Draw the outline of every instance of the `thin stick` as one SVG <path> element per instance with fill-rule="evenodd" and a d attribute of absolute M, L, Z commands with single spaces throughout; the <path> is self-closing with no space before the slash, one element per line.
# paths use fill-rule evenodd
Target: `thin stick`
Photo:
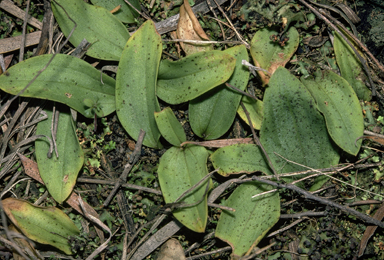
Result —
<path fill-rule="evenodd" d="M 274 167 L 270 158 L 260 141 L 256 134 L 249 114 L 242 101 L 240 104 L 245 113 L 250 126 L 255 143 L 259 146 L 262 151 L 268 162 L 268 164 L 273 172 L 276 179 L 279 180 L 279 177 Z"/>
<path fill-rule="evenodd" d="M 144 130 L 140 130 L 140 131 L 136 145 L 127 165 L 124 168 L 124 170 L 120 177 L 117 180 L 113 189 L 103 204 L 102 207 L 104 207 L 108 206 L 111 201 L 122 184 L 125 183 L 129 173 L 134 165 L 135 165 L 141 153 L 141 149 L 143 140 L 145 135 L 145 131 Z"/>
<path fill-rule="evenodd" d="M 216 0 L 213 1 L 216 3 L 218 9 L 222 12 L 223 16 L 224 16 L 231 26 L 233 28 L 231 28 L 236 34 L 238 38 L 247 48 L 248 49 L 250 48 L 249 44 L 245 41 L 243 39 L 234 26 L 231 21 L 225 13 L 223 9 L 221 7 Z"/>
<path fill-rule="evenodd" d="M 141 12 L 134 6 L 128 1 L 127 0 L 123 0 L 132 8 L 143 17 L 148 20 L 153 20 L 145 14 Z"/>
<path fill-rule="evenodd" d="M 292 184 L 286 184 L 278 183 L 268 180 L 263 179 L 256 176 L 252 176 L 252 180 L 271 185 L 272 186 L 282 189 L 282 188 L 289 189 L 295 191 L 300 194 L 304 195 L 305 198 L 320 202 L 320 203 L 334 207 L 353 215 L 370 224 L 371 224 L 384 228 L 384 223 L 371 217 L 351 208 L 342 205 L 337 203 L 317 196 Z"/>
<path fill-rule="evenodd" d="M 26 37 L 26 33 L 27 23 L 29 16 L 29 14 L 30 0 L 28 0 L 27 3 L 27 5 L 25 13 L 24 21 L 22 31 L 22 36 L 20 48 L 19 57 L 19 62 L 23 61 L 25 45 Z"/>
<path fill-rule="evenodd" d="M 225 85 L 230 88 L 244 95 L 253 99 L 257 101 L 259 100 L 258 98 L 244 91 L 243 91 L 236 87 L 226 82 Z"/>
<path fill-rule="evenodd" d="M 339 34 L 344 40 L 352 49 L 356 55 L 363 66 L 365 73 L 366 73 L 370 83 L 372 90 L 372 95 L 375 96 L 377 92 L 375 88 L 375 86 L 371 78 L 370 73 L 366 64 L 366 63 L 365 59 L 361 57 L 361 56 L 358 52 L 343 33 L 323 15 L 327 15 L 323 12 L 320 12 L 315 8 L 310 5 L 303 0 L 299 0 L 299 1 L 312 11 L 316 15 L 321 19 L 325 21 L 327 24 L 329 26 Z M 378 67 L 382 68 L 384 67 L 380 66 Z M 381 70 L 384 72 L 384 69 Z"/>

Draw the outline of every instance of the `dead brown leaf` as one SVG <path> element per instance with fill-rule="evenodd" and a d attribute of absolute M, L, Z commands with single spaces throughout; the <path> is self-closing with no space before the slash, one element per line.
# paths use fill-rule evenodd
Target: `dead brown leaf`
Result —
<path fill-rule="evenodd" d="M 180 18 L 177 27 L 177 35 L 179 39 L 200 41 L 209 40 L 208 36 L 205 33 L 196 17 L 191 8 L 187 0 L 184 0 L 184 4 L 180 8 Z M 192 54 L 198 52 L 204 51 L 213 50 L 212 44 L 198 44 L 179 42 L 186 55 Z"/>
<path fill-rule="evenodd" d="M 171 238 L 161 246 L 160 251 L 158 255 L 158 260 L 182 260 L 186 259 L 185 254 L 184 256 L 184 251 L 180 243 L 177 239 Z"/>
<path fill-rule="evenodd" d="M 40 176 L 38 168 L 37 163 L 28 158 L 21 154 L 19 154 L 20 159 L 22 163 L 26 174 L 37 181 L 43 184 L 45 184 L 44 183 Z M 78 212 L 84 216 L 86 216 L 85 215 L 81 208 L 79 204 L 79 196 L 75 193 L 72 191 L 71 195 L 69 197 L 65 202 Z M 89 204 L 84 201 L 84 207 L 89 214 L 98 219 L 99 219 L 99 215 L 98 214 Z M 101 241 L 104 241 L 104 234 L 102 230 L 95 226 L 96 230 Z"/>

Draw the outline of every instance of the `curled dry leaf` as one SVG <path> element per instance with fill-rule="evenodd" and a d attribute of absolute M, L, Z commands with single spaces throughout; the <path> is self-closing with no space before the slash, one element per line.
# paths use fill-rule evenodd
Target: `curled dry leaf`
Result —
<path fill-rule="evenodd" d="M 177 35 L 179 39 L 188 40 L 193 40 L 200 41 L 209 40 L 208 36 L 205 33 L 192 10 L 192 9 L 187 0 L 184 0 L 184 4 L 180 8 L 180 18 L 177 27 Z M 213 50 L 212 44 L 198 44 L 186 43 L 180 42 L 181 47 L 187 55 L 203 51 L 208 51 Z"/>

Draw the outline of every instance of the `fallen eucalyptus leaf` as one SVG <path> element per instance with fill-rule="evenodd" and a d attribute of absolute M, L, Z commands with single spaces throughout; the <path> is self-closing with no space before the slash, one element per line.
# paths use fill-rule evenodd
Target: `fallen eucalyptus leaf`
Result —
<path fill-rule="evenodd" d="M 69 236 L 76 236 L 80 233 L 78 229 L 69 217 L 56 207 L 38 207 L 26 201 L 13 198 L 8 198 L 2 201 L 2 204 L 4 211 L 12 222 L 24 235 L 33 240 L 42 244 L 47 244 L 56 247 L 68 255 L 72 254 L 71 247 L 69 243 Z"/>
<path fill-rule="evenodd" d="M 236 60 L 233 56 L 220 51 L 208 51 L 192 54 L 177 61 L 162 60 L 160 64 L 157 85 L 157 94 L 159 98 L 170 104 L 179 104 L 193 99 L 228 80 L 235 68 Z"/>
<path fill-rule="evenodd" d="M 83 1 L 73 0 L 57 0 L 51 2 L 52 10 L 61 30 L 67 38 L 75 25 L 68 17 L 68 15 L 76 22 L 77 26 L 69 40 L 74 46 L 78 46 L 84 38 L 91 43 L 91 47 L 87 51 L 87 55 L 98 59 L 109 60 L 119 60 L 125 44 L 129 37 L 129 33 L 123 24 L 112 14 L 106 9 L 102 7 L 95 6 L 88 4 Z M 64 10 L 58 5 L 59 3 L 64 9 Z"/>
<path fill-rule="evenodd" d="M 100 109 L 104 117 L 115 111 L 115 80 L 112 78 L 103 74 L 103 78 L 104 86 L 100 81 L 100 72 L 86 62 L 76 57 L 61 54 L 57 54 L 54 58 L 51 63 L 41 74 L 20 96 L 52 100 L 65 104 L 87 117 L 94 118 L 95 109 Z M 42 55 L 28 59 L 17 64 L 8 69 L 8 73 L 5 73 L 0 76 L 0 89 L 11 94 L 16 95 L 33 79 L 37 72 L 43 68 L 51 58 L 53 54 Z M 96 107 L 90 108 L 83 103 L 85 98 L 92 100 Z"/>
<path fill-rule="evenodd" d="M 198 20 L 192 10 L 192 9 L 187 0 L 184 0 L 184 4 L 180 8 L 180 17 L 177 26 L 176 32 L 179 39 L 188 40 L 202 41 L 206 40 L 210 40 L 208 36 L 205 33 Z M 186 54 L 187 55 L 203 51 L 209 51 L 213 50 L 212 44 L 200 44 L 188 43 L 180 42 L 180 45 Z"/>
<path fill-rule="evenodd" d="M 119 63 L 116 79 L 116 109 L 117 115 L 123 127 L 133 139 L 137 140 L 141 129 L 146 132 L 143 144 L 153 148 L 161 148 L 159 141 L 160 135 L 155 119 L 154 112 L 160 111 L 160 109 L 155 92 L 158 69 L 162 51 L 162 42 L 160 36 L 156 31 L 153 21 L 147 21 L 134 33 L 128 41 L 125 47 Z"/>

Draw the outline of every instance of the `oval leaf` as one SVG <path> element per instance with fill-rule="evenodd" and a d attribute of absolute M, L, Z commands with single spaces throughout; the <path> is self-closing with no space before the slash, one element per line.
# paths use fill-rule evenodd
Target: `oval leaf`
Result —
<path fill-rule="evenodd" d="M 115 111 L 115 102 L 114 98 L 115 86 L 115 80 L 103 74 L 103 78 L 104 86 L 100 81 L 100 72 L 84 61 L 75 57 L 61 54 L 57 54 L 48 67 L 26 90 L 21 96 L 38 98 L 51 100 L 66 104 L 83 115 L 90 118 L 94 118 L 94 113 L 91 108 L 87 107 L 84 103 L 85 98 L 93 101 L 95 105 L 94 109 L 99 108 L 105 117 Z M 13 66 L 5 73 L 0 76 L 0 89 L 11 94 L 16 95 L 33 79 L 37 72 L 43 68 L 51 58 L 52 54 L 48 54 L 31 58 L 21 62 Z"/>
<path fill-rule="evenodd" d="M 367 80 L 367 77 L 363 70 L 361 63 L 352 49 L 344 40 L 338 33 L 335 33 L 334 42 L 334 50 L 336 58 L 337 63 L 340 69 L 341 75 L 344 79 L 346 79 L 355 91 L 358 98 L 367 101 L 371 100 L 371 92 L 366 86 L 364 82 Z"/>
<path fill-rule="evenodd" d="M 316 169 L 329 167 L 338 163 L 339 155 L 330 138 L 327 131 L 325 121 L 321 114 L 317 111 L 315 102 L 311 95 L 304 85 L 284 68 L 280 67 L 276 71 L 271 78 L 269 85 L 265 92 L 264 99 L 264 117 L 260 132 L 260 140 L 269 156 L 275 169 L 282 173 L 294 172 L 298 171 L 307 170 L 305 167 L 288 162 L 276 154 L 279 154 L 285 158 L 302 165 Z M 288 182 L 293 180 L 285 178 Z"/>
<path fill-rule="evenodd" d="M 114 16 L 124 23 L 134 23 L 136 18 L 140 15 L 123 0 L 92 0 L 92 4 L 103 7 L 108 10 L 110 11 L 120 5 L 120 9 L 113 13 Z M 131 0 L 129 1 L 136 9 L 140 10 L 141 9 L 140 4 L 138 0 Z"/>
<path fill-rule="evenodd" d="M 242 101 L 245 107 L 249 114 L 254 129 L 260 130 L 262 121 L 263 119 L 263 101 L 259 100 L 255 100 L 249 97 L 245 96 L 243 96 Z M 247 117 L 244 110 L 243 110 L 241 106 L 239 106 L 237 112 L 242 119 L 245 123 L 249 124 Z"/>
<path fill-rule="evenodd" d="M 257 182 L 243 183 L 233 192 L 224 205 L 235 209 L 235 212 L 231 212 L 223 211 L 221 215 L 215 232 L 215 236 L 228 243 L 232 247 L 233 251 L 234 259 L 238 259 L 245 254 L 249 254 L 252 250 L 279 219 L 280 215 L 280 203 L 279 194 L 276 192 L 252 198 L 253 195 L 270 190 L 269 186 L 261 184 Z"/>
<path fill-rule="evenodd" d="M 155 120 L 154 113 L 160 111 L 160 108 L 155 93 L 157 74 L 162 51 L 162 44 L 161 37 L 157 34 L 153 21 L 147 21 L 136 31 L 128 41 L 124 49 L 118 68 L 116 79 L 116 106 L 117 114 L 122 125 L 131 137 L 137 140 L 140 130 L 143 129 L 146 133 L 143 144 L 150 147 L 155 148 L 161 147 L 159 142 L 160 134 Z"/>
<path fill-rule="evenodd" d="M 70 109 L 62 109 L 61 107 L 59 115 L 57 131 L 56 142 L 59 157 L 57 158 L 55 153 L 53 153 L 51 158 L 47 158 L 47 154 L 49 150 L 49 142 L 45 139 L 39 139 L 35 142 L 36 158 L 40 174 L 49 192 L 57 202 L 62 203 L 70 194 L 76 182 L 77 176 L 84 163 L 84 155 L 75 132 L 76 131 L 70 112 L 63 112 Z M 36 134 L 41 135 L 51 136 L 52 110 L 45 109 L 49 119 L 38 122 Z"/>
<path fill-rule="evenodd" d="M 228 131 L 234 120 L 242 95 L 224 85 L 220 85 L 195 99 L 190 101 L 189 106 L 189 116 L 192 129 L 195 134 L 208 140 L 217 139 Z M 242 90 L 246 88 L 249 76 L 249 72 L 247 68 L 242 65 L 242 60 L 248 60 L 248 56 L 247 51 L 244 45 L 240 45 L 228 49 L 222 52 L 232 55 L 236 58 L 236 67 L 231 77 L 229 78 L 228 83 Z"/>
<path fill-rule="evenodd" d="M 268 175 L 273 175 L 268 165 L 265 160 L 261 150 L 257 145 L 251 144 L 234 144 L 236 145 L 227 146 L 219 149 L 214 152 L 210 157 L 210 158 L 215 169 L 219 168 L 218 173 L 224 176 L 227 176 L 231 174 L 248 173 L 252 173 L 258 171 L 262 172 Z"/>
<path fill-rule="evenodd" d="M 125 44 L 129 37 L 129 33 L 125 27 L 116 17 L 103 7 L 93 6 L 82 1 L 74 0 L 57 0 L 51 2 L 52 10 L 61 30 L 67 38 L 74 27 L 74 23 L 68 18 L 67 13 L 76 23 L 77 26 L 69 40 L 74 46 L 78 46 L 84 38 L 93 45 L 88 49 L 87 54 L 92 57 L 105 60 L 119 60 Z M 64 8 L 67 14 L 65 12 L 56 2 Z"/>
<path fill-rule="evenodd" d="M 57 208 L 53 207 L 38 207 L 26 201 L 13 198 L 8 198 L 2 201 L 2 205 L 6 214 L 13 223 L 27 237 L 42 244 L 47 244 L 55 247 L 67 254 L 72 254 L 71 247 L 69 243 L 69 236 L 76 236 L 80 233 L 78 229 L 69 217 L 63 212 Z"/>
<path fill-rule="evenodd" d="M 160 112 L 155 112 L 155 119 L 160 132 L 165 139 L 171 144 L 175 146 L 180 146 L 180 144 L 186 141 L 186 136 L 183 128 L 180 123 L 175 116 L 171 108 L 168 107 L 166 108 Z"/>
<path fill-rule="evenodd" d="M 353 155 L 357 154 L 361 145 L 361 140 L 359 140 L 355 143 L 356 139 L 363 135 L 364 129 L 364 119 L 359 101 L 353 89 L 345 79 L 330 71 L 319 71 L 316 76 L 316 80 L 302 77 L 301 81 L 311 93 L 314 99 L 316 100 L 319 111 L 324 115 L 326 122 L 328 131 L 334 142 L 345 151 Z"/>
<path fill-rule="evenodd" d="M 284 67 L 289 60 L 296 51 L 298 47 L 299 43 L 299 35 L 296 29 L 292 25 L 287 32 L 289 39 L 287 43 L 283 46 L 280 46 L 279 43 L 270 41 L 270 37 L 273 35 L 279 35 L 279 31 L 272 30 L 267 28 L 259 30 L 254 36 L 251 42 L 251 47 L 250 52 L 254 62 L 255 66 L 259 67 L 268 71 L 270 74 L 266 74 L 262 71 L 257 71 L 261 78 L 264 85 L 268 84 L 270 76 L 274 73 L 276 69 L 280 66 Z"/>
<path fill-rule="evenodd" d="M 166 203 L 171 203 L 175 202 L 177 198 L 194 185 L 199 182 L 202 178 L 208 174 L 206 163 L 208 155 L 207 151 L 204 147 L 196 146 L 191 146 L 184 149 L 173 147 L 167 150 L 165 154 L 160 159 L 158 173 L 160 186 Z M 197 202 L 204 198 L 200 203 L 192 207 L 188 207 L 174 210 L 173 214 L 175 218 L 188 228 L 196 232 L 204 232 L 206 226 L 208 213 L 207 202 L 207 194 L 205 194 L 207 180 L 201 184 L 198 188 L 186 195 L 181 201 L 186 204 L 192 204 Z"/>
<path fill-rule="evenodd" d="M 208 51 L 192 54 L 180 60 L 176 61 L 163 60 L 160 64 L 157 86 L 157 93 L 158 97 L 170 104 L 179 104 L 188 101 L 197 97 L 215 87 L 227 81 L 232 74 L 236 64 L 236 60 L 233 56 L 220 51 Z"/>

